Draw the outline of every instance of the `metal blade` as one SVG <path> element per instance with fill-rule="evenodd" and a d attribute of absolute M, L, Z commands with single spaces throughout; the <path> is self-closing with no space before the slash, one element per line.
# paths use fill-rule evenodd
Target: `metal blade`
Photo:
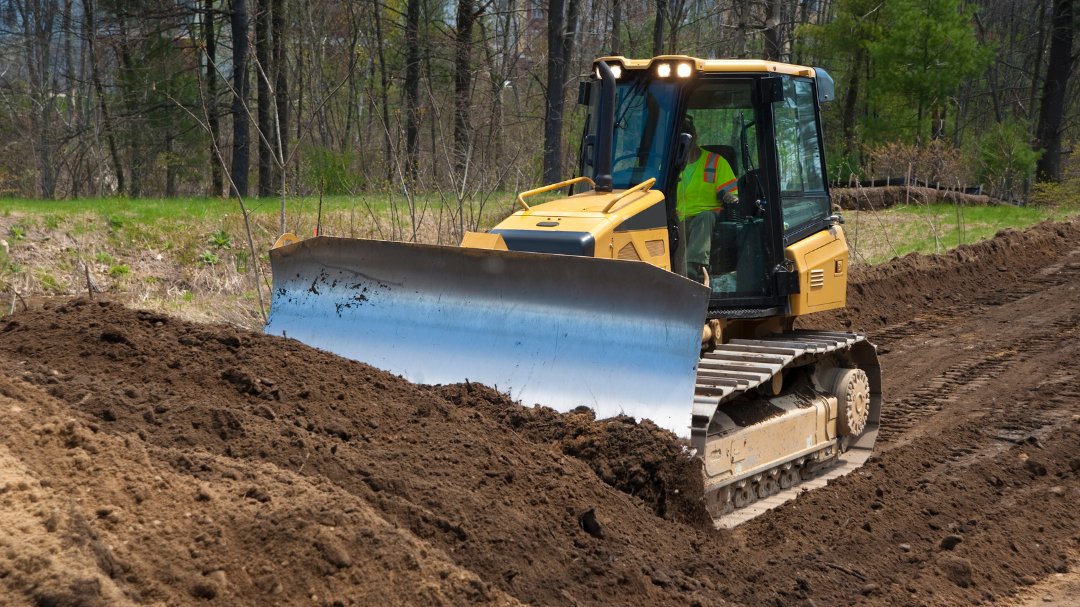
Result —
<path fill-rule="evenodd" d="M 701 333 L 709 298 L 708 288 L 647 263 L 568 256 L 326 237 L 317 237 L 270 251 L 274 280 L 273 302 L 266 333 L 280 335 L 428 384 L 476 381 L 499 389 L 528 406 L 537 403 L 565 412 L 582 405 L 592 408 L 599 419 L 622 413 L 648 419 L 683 436 L 688 436 Z"/>

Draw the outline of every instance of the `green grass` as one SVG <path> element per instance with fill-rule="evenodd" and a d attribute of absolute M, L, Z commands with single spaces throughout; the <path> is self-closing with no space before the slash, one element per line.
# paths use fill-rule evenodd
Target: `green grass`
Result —
<path fill-rule="evenodd" d="M 163 220 L 182 221 L 212 219 L 227 214 L 240 212 L 239 202 L 234 199 L 199 197 L 160 199 L 131 199 L 120 197 L 106 198 L 83 198 L 72 200 L 40 200 L 20 198 L 0 198 L 0 207 L 7 213 L 14 212 L 25 213 L 44 218 L 49 227 L 56 227 L 61 217 L 89 214 L 104 216 L 115 231 L 131 222 L 146 223 Z M 322 202 L 323 213 L 355 210 L 359 217 L 372 212 L 378 214 L 388 212 L 393 204 L 402 209 L 407 207 L 407 201 L 400 195 L 375 194 L 324 196 Z M 256 217 L 275 217 L 280 211 L 280 198 L 253 198 L 244 199 L 245 207 Z M 318 212 L 319 200 L 317 196 L 286 197 L 287 217 L 297 214 L 312 215 Z M 417 195 L 418 207 L 438 208 L 444 200 L 437 194 Z M 515 193 L 499 192 L 490 196 L 488 204 L 508 205 L 513 202 Z M 543 201 L 544 195 L 534 197 Z"/>
<path fill-rule="evenodd" d="M 995 206 L 974 206 L 962 207 L 958 225 L 957 208 L 952 205 L 901 205 L 879 212 L 861 211 L 844 211 L 845 229 L 856 260 L 874 263 L 879 263 L 914 251 L 923 254 L 942 253 L 962 243 L 969 244 L 992 237 L 1001 230 L 1009 228 L 1022 229 L 1048 219 L 1062 221 L 1076 216 L 1077 209 L 1035 207 Z"/>

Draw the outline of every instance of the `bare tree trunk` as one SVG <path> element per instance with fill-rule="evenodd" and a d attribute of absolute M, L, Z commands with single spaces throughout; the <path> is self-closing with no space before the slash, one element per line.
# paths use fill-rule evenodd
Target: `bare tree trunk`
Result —
<path fill-rule="evenodd" d="M 102 115 L 103 125 L 117 182 L 117 192 L 125 192 L 125 181 L 123 168 L 113 130 L 114 126 L 110 113 L 102 82 L 96 44 L 96 37 L 97 31 L 95 22 L 96 10 L 93 0 L 83 0 L 84 16 L 84 24 L 89 47 L 91 76 Z"/>
<path fill-rule="evenodd" d="M 420 14 L 420 0 L 408 0 L 407 5 L 405 34 L 406 56 L 405 98 L 407 110 L 406 137 L 407 176 L 414 181 L 417 179 L 418 167 L 419 135 L 419 94 L 420 60 L 419 28 Z"/>
<path fill-rule="evenodd" d="M 612 13 L 612 27 L 610 35 L 610 54 L 614 56 L 621 55 L 621 32 L 622 10 L 622 5 L 620 0 L 613 0 Z"/>
<path fill-rule="evenodd" d="M 211 196 L 222 196 L 223 180 L 220 159 L 215 158 L 218 152 L 219 124 L 219 109 L 217 95 L 216 36 L 214 20 L 214 0 L 204 0 L 203 13 L 203 35 L 207 62 L 206 67 L 206 83 L 207 119 L 210 135 L 212 140 L 209 151 L 211 159 Z"/>
<path fill-rule="evenodd" d="M 235 92 L 232 103 L 233 121 L 233 148 L 231 168 L 231 181 L 230 196 L 247 197 L 250 158 L 248 120 L 245 108 L 248 94 L 247 60 L 248 48 L 248 20 L 246 8 L 246 0 L 230 0 L 233 53 L 233 87 Z"/>
<path fill-rule="evenodd" d="M 285 43 L 286 39 L 286 8 L 284 0 L 272 0 L 273 72 L 275 85 L 277 126 L 274 139 L 278 146 L 282 165 L 289 156 L 289 110 L 288 65 Z M 286 169 L 282 166 L 281 180 L 282 184 L 279 194 L 284 192 L 285 173 Z"/>
<path fill-rule="evenodd" d="M 460 176 L 463 172 L 469 148 L 470 131 L 469 118 L 471 111 L 470 94 L 472 82 L 472 49 L 474 26 L 480 14 L 480 9 L 474 9 L 474 0 L 458 0 L 457 25 L 455 35 L 455 53 L 454 98 L 455 102 L 454 123 L 454 167 Z"/>
<path fill-rule="evenodd" d="M 766 0 L 765 4 L 766 14 L 765 26 L 763 30 L 763 35 L 765 43 L 764 48 L 764 58 L 768 61 L 781 61 L 780 18 L 781 0 Z"/>
<path fill-rule="evenodd" d="M 387 68 L 382 30 L 382 18 L 380 5 L 376 3 L 374 7 L 375 15 L 374 19 L 379 63 L 381 88 L 380 94 L 382 109 L 380 120 L 382 121 L 385 150 L 384 154 L 386 170 L 386 179 L 388 183 L 392 178 L 393 168 L 393 151 L 390 133 L 388 95 L 389 83 L 389 76 Z M 374 98 L 371 103 L 374 107 Z"/>
<path fill-rule="evenodd" d="M 751 0 L 742 0 L 739 6 L 739 17 L 736 40 L 736 57 L 741 59 L 746 58 L 746 42 L 750 13 L 752 6 Z"/>
<path fill-rule="evenodd" d="M 1054 0 L 1050 49 L 1046 79 L 1040 106 L 1039 118 L 1036 133 L 1040 149 L 1046 150 L 1037 162 L 1036 177 L 1039 182 L 1060 180 L 1062 126 L 1064 115 L 1066 90 L 1073 63 L 1072 46 L 1076 23 L 1073 4 L 1074 0 Z"/>
<path fill-rule="evenodd" d="M 55 98 L 52 90 L 51 55 L 53 24 L 57 8 L 55 0 L 45 0 L 36 2 L 27 2 L 20 5 L 25 45 L 24 49 L 31 95 L 36 106 L 29 111 L 40 176 L 39 184 L 42 198 L 51 199 L 55 196 L 56 178 L 52 161 L 53 138 L 51 124 Z"/>
<path fill-rule="evenodd" d="M 257 82 L 257 124 L 262 136 L 257 138 L 259 176 L 258 177 L 258 196 L 265 197 L 273 195 L 273 161 L 274 151 L 271 147 L 273 139 L 273 117 L 270 80 L 272 76 L 270 63 L 271 51 L 270 29 L 271 11 L 269 0 L 256 0 L 255 20 L 255 46 L 256 64 L 255 75 Z"/>
<path fill-rule="evenodd" d="M 663 54 L 664 31 L 664 26 L 667 9 L 667 0 L 656 0 L 656 15 L 654 23 L 653 36 L 653 56 L 658 56 Z"/>
<path fill-rule="evenodd" d="M 543 177 L 544 183 L 553 183 L 561 180 L 562 148 L 562 115 L 564 91 L 565 63 L 563 55 L 564 19 L 564 0 L 549 0 L 547 29 L 548 33 L 547 83 L 544 129 Z"/>
<path fill-rule="evenodd" d="M 1046 29 L 1045 16 L 1047 0 L 1039 0 L 1038 34 L 1036 46 L 1036 55 L 1033 68 L 1033 74 L 1031 82 L 1029 102 L 1029 122 L 1034 125 L 1037 115 L 1035 112 L 1035 108 L 1045 47 L 1045 35 Z"/>

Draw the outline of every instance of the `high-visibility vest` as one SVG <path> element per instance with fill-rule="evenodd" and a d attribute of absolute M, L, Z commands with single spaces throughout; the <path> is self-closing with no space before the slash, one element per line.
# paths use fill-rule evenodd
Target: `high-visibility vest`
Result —
<path fill-rule="evenodd" d="M 707 210 L 720 211 L 722 206 L 718 199 L 718 192 L 731 192 L 734 196 L 738 195 L 737 180 L 730 165 L 722 156 L 703 150 L 697 162 L 687 166 L 682 172 L 678 188 L 677 213 L 680 220 L 689 219 Z"/>

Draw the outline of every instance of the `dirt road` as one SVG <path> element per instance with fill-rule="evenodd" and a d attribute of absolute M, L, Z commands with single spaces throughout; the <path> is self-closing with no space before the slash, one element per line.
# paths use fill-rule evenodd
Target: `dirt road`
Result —
<path fill-rule="evenodd" d="M 650 424 L 523 407 L 480 385 L 424 386 L 278 338 L 201 325 L 85 299 L 4 318 L 0 325 L 0 595 L 10 605 L 181 604 L 259 605 L 444 604 L 625 605 L 954 605 L 1051 599 L 1067 606 L 1080 559 L 1080 265 L 1080 225 L 1043 225 L 938 257 L 912 257 L 855 272 L 847 312 L 814 320 L 819 327 L 866 328 L 881 349 L 886 400 L 879 452 L 865 468 L 729 532 L 714 531 L 702 516 L 694 465 L 674 437 Z"/>

